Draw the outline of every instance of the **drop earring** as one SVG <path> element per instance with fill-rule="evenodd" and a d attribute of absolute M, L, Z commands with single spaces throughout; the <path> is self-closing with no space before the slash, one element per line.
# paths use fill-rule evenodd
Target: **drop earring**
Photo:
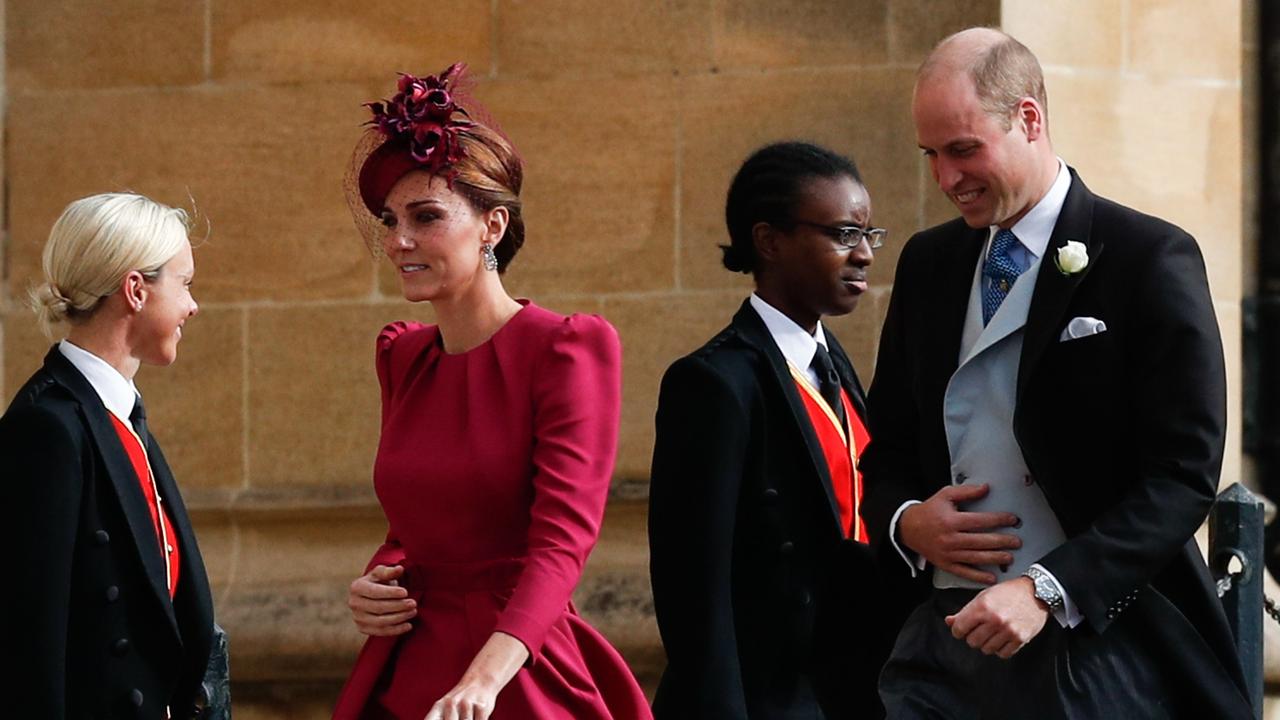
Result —
<path fill-rule="evenodd" d="M 498 261 L 495 254 L 493 244 L 487 242 L 482 244 L 481 251 L 483 265 L 486 270 L 491 271 L 496 271 L 498 267 Z"/>

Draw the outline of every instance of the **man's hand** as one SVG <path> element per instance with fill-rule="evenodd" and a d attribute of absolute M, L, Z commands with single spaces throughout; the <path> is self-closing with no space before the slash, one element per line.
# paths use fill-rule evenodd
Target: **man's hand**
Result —
<path fill-rule="evenodd" d="M 1045 604 L 1034 596 L 1034 582 L 1028 577 L 1019 577 L 995 585 L 982 591 L 956 614 L 944 618 L 954 636 L 986 654 L 1008 659 L 1040 633 L 1049 617 L 1049 610 Z"/>
<path fill-rule="evenodd" d="M 959 504 L 980 499 L 988 493 L 988 485 L 952 485 L 941 489 L 926 501 L 909 506 L 900 516 L 897 527 L 903 544 L 938 568 L 963 578 L 989 585 L 996 583 L 996 575 L 977 569 L 978 565 L 1007 565 L 1013 562 L 1013 555 L 1007 551 L 1021 547 L 1021 540 L 1014 535 L 991 531 L 1019 524 L 1018 518 L 1009 512 L 966 512 L 959 509 Z"/>

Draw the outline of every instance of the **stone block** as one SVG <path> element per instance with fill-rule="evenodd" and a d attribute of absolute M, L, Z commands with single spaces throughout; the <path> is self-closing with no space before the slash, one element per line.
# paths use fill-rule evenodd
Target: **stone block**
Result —
<path fill-rule="evenodd" d="M 328 84 L 299 86 L 202 88 L 187 90 L 139 90 L 93 93 L 77 100 L 75 113 L 68 113 L 52 95 L 16 96 L 9 108 L 8 139 L 10 293 L 16 293 L 39 274 L 39 256 L 50 227 L 68 201 L 94 193 L 128 188 L 172 205 L 198 204 L 201 217 L 194 234 L 204 235 L 204 218 L 212 224 L 212 238 L 196 251 L 199 288 L 205 301 L 285 300 L 368 296 L 373 278 L 345 204 L 342 179 L 365 113 L 359 105 L 377 94 L 367 86 Z M 83 132 L 92 127 L 92 151 L 66 140 Z"/>
<path fill-rule="evenodd" d="M 1261 167 L 1259 149 L 1259 129 L 1260 119 L 1258 78 L 1259 74 L 1259 53 L 1255 50 L 1247 50 L 1243 54 L 1241 120 L 1242 126 L 1242 146 L 1241 151 L 1242 167 L 1241 180 L 1243 277 L 1242 288 L 1251 293 L 1258 283 L 1257 273 L 1260 227 L 1259 193 L 1261 186 Z"/>
<path fill-rule="evenodd" d="M 385 324 L 396 319 L 426 319 L 430 309 L 426 304 L 391 303 L 374 305 L 326 305 L 251 309 L 248 338 L 249 484 L 253 486 L 294 485 L 362 485 L 371 483 L 371 471 L 378 441 L 380 396 L 374 363 L 375 338 Z"/>
<path fill-rule="evenodd" d="M 496 72 L 505 78 L 514 75 L 559 76 L 627 75 L 701 71 L 711 67 L 713 42 L 711 0 L 677 0 L 659 3 L 634 0 L 601 3 L 588 0 L 502 0 L 495 5 L 495 42 Z"/>
<path fill-rule="evenodd" d="M 237 573 L 229 600 L 219 608 L 219 621 L 231 636 L 231 663 L 238 681 L 341 681 L 348 673 L 363 639 L 352 623 L 346 603 L 348 585 L 360 573 L 385 534 L 384 522 L 357 522 L 332 519 L 322 522 L 302 516 L 294 519 L 273 518 L 268 522 L 241 523 Z"/>
<path fill-rule="evenodd" d="M 225 518 L 215 518 L 198 516 L 191 519 L 213 595 L 216 618 L 221 619 L 220 607 L 229 600 L 229 594 L 235 580 L 239 546 L 236 528 Z M 190 497 L 185 492 L 183 496 L 190 507 Z"/>
<path fill-rule="evenodd" d="M 309 582 L 335 583 L 341 595 L 340 609 L 343 614 L 348 612 L 345 604 L 347 585 L 362 573 L 371 556 L 385 539 L 386 523 L 382 517 L 371 518 L 367 512 L 353 513 L 351 517 L 335 517 L 332 513 L 298 512 L 293 514 L 271 513 L 258 518 L 246 517 L 237 521 L 240 543 L 236 579 L 238 593 L 251 588 L 280 587 Z"/>
<path fill-rule="evenodd" d="M 578 313 L 602 315 L 608 321 L 608 317 L 604 312 L 604 304 L 602 300 L 596 297 L 583 295 L 543 295 L 532 298 L 534 303 L 543 308 L 562 315 L 570 315 Z M 506 286 L 520 289 L 522 283 L 516 282 L 508 282 Z M 524 298 L 528 294 L 521 292 L 513 292 L 513 297 Z"/>
<path fill-rule="evenodd" d="M 891 229 L 891 238 L 870 269 L 873 284 L 890 283 L 899 248 L 918 224 L 920 185 L 916 145 L 909 110 L 914 74 L 910 69 L 866 68 L 798 72 L 779 77 L 716 75 L 681 79 L 684 111 L 680 190 L 680 286 L 684 288 L 748 288 L 750 283 L 722 268 L 718 245 L 728 242 L 724 221 L 724 203 L 732 177 L 751 152 L 770 142 L 799 139 L 815 142 L 855 158 L 872 199 L 873 223 Z"/>
<path fill-rule="evenodd" d="M 889 59 L 888 42 L 889 0 L 846 0 L 842 2 L 827 0 L 800 0 L 790 3 L 778 3 L 767 0 L 725 0 L 716 4 L 714 35 L 715 61 L 718 68 L 767 68 L 785 66 L 840 66 L 881 64 Z"/>
<path fill-rule="evenodd" d="M 245 310 L 229 308 L 203 310 L 185 325 L 177 361 L 169 367 L 142 366 L 135 380 L 146 401 L 150 428 L 160 443 L 180 485 L 185 488 L 236 488 L 244 484 L 244 428 L 246 408 L 246 393 L 244 377 Z M 199 301 L 199 286 L 194 289 Z"/>
<path fill-rule="evenodd" d="M 677 138 L 676 99 L 670 78 L 622 80 L 518 80 L 495 82 L 483 88 L 480 96 L 522 154 L 526 169 L 523 193 L 527 239 L 511 268 L 529 294 L 601 293 L 670 289 L 673 285 L 674 188 Z"/>
<path fill-rule="evenodd" d="M 1242 32 L 1241 46 L 1246 52 L 1251 51 L 1256 52 L 1260 44 L 1260 15 L 1259 0 L 1241 0 L 1240 5 L 1241 18 L 1240 25 Z"/>
<path fill-rule="evenodd" d="M 873 377 L 880 334 L 891 291 L 891 287 L 873 286 L 860 300 L 854 312 L 844 316 L 823 319 L 826 330 L 832 333 L 848 354 L 864 389 L 868 389 Z"/>
<path fill-rule="evenodd" d="M 52 338 L 46 337 L 41 331 L 34 315 L 24 304 L 14 302 L 3 315 L 3 332 L 4 404 L 6 408 L 29 377 L 41 367 L 45 356 L 55 342 L 62 337 L 62 332 L 56 332 Z"/>
<path fill-rule="evenodd" d="M 962 0 L 956 1 L 936 0 L 891 0 L 889 7 L 889 56 L 891 62 L 919 64 L 940 40 L 957 31 L 973 26 L 999 26 L 1001 20 L 1002 4 L 994 0 Z M 1007 17 L 1009 1 L 1002 5 Z M 861 32 L 855 30 L 854 34 L 860 36 Z"/>
<path fill-rule="evenodd" d="M 1217 301 L 1214 307 L 1221 332 L 1226 362 L 1227 390 L 1227 424 L 1228 432 L 1220 485 L 1221 490 L 1233 483 L 1244 479 L 1242 462 L 1243 452 L 1243 438 L 1241 430 L 1243 426 L 1242 404 L 1244 395 L 1242 341 L 1242 314 L 1239 302 Z"/>
<path fill-rule="evenodd" d="M 1000 7 L 1000 24 L 1004 30 L 1019 40 L 1034 52 L 1042 65 L 1090 69 L 1120 69 L 1124 63 L 1123 51 L 1126 40 L 1123 5 L 1112 0 L 1006 0 Z"/>
<path fill-rule="evenodd" d="M 590 558 L 574 596 L 574 602 L 580 613 L 617 648 L 642 684 L 651 687 L 665 666 L 665 658 L 658 633 L 648 572 L 647 501 L 610 502 L 607 509 L 598 545 Z"/>
<path fill-rule="evenodd" d="M 392 87 L 395 72 L 418 74 L 436 73 L 456 61 L 467 61 L 475 74 L 486 75 L 490 68 L 491 6 L 490 0 L 460 0 L 448 3 L 353 3 L 340 0 L 289 0 L 265 4 L 244 0 L 219 0 L 212 2 L 211 53 L 215 80 L 280 82 L 289 83 L 361 79 L 379 80 Z"/>
<path fill-rule="evenodd" d="M 618 328 L 623 344 L 623 407 L 618 464 L 615 474 L 618 478 L 648 479 L 652 456 L 654 432 L 653 424 L 661 378 L 668 366 L 678 358 L 697 349 L 728 323 L 740 304 L 750 292 L 749 288 L 741 290 L 671 294 L 641 298 L 606 298 L 603 313 Z"/>
<path fill-rule="evenodd" d="M 1240 111 L 1241 95 L 1239 88 L 1221 89 L 1212 100 L 1207 131 L 1209 135 L 1208 152 L 1205 158 L 1207 166 L 1202 214 L 1196 217 L 1193 232 L 1201 241 L 1209 267 L 1210 283 L 1215 297 L 1233 300 L 1244 292 L 1242 279 L 1245 265 L 1254 265 L 1256 256 L 1253 243 L 1243 239 L 1251 221 L 1246 219 L 1247 198 L 1244 183 L 1248 172 L 1242 145 L 1244 135 Z"/>
<path fill-rule="evenodd" d="M 191 85 L 205 80 L 204 53 L 206 3 L 152 0 L 112 3 L 88 3 L 71 0 L 51 0 L 47 2 L 6 2 L 6 55 L 8 89 L 11 93 L 66 88 L 97 90 L 106 87 Z M 77 102 L 77 111 L 84 107 Z"/>
<path fill-rule="evenodd" d="M 1217 300 L 1238 298 L 1241 273 L 1240 241 L 1242 224 L 1240 205 L 1241 186 L 1240 89 L 1136 78 L 1119 80 L 1107 77 L 1071 76 L 1053 73 L 1048 79 L 1055 150 L 1080 172 L 1082 179 L 1094 192 L 1179 225 L 1196 236 L 1207 263 L 1211 287 Z"/>
<path fill-rule="evenodd" d="M 1204 3 L 1193 0 L 1133 0 L 1129 4 L 1128 41 L 1128 66 L 1130 70 L 1161 77 L 1213 78 L 1233 83 L 1238 82 L 1240 74 L 1241 30 L 1241 7 L 1239 1 L 1220 3 Z"/>
<path fill-rule="evenodd" d="M 233 680 L 232 694 L 236 720 L 330 720 L 341 686 L 340 681 L 319 684 L 306 683 L 299 687 L 291 683 L 241 684 Z"/>

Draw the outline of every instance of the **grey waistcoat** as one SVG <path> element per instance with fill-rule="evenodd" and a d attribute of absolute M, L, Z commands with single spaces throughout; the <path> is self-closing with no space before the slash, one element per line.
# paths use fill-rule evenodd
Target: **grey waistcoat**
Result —
<path fill-rule="evenodd" d="M 1006 511 L 1015 513 L 1022 521 L 1020 527 L 1005 530 L 1022 538 L 1022 548 L 1013 551 L 1014 562 L 1004 571 L 997 567 L 984 567 L 1001 581 L 1016 577 L 1066 539 L 1060 524 L 1032 477 L 1013 434 L 1016 382 L 1023 343 L 1023 331 L 1041 262 L 1035 262 L 1016 282 L 986 328 L 982 324 L 981 276 L 982 262 L 978 263 L 969 300 L 958 367 L 949 382 L 944 399 L 944 420 L 950 453 L 952 484 L 988 483 L 990 490 L 986 497 L 963 507 L 971 511 Z M 984 586 L 941 570 L 934 571 L 933 586 L 940 588 L 980 588 Z"/>

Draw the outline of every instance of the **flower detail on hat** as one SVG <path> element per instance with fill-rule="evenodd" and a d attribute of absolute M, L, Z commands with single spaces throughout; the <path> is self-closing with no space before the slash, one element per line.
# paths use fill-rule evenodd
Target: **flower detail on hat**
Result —
<path fill-rule="evenodd" d="M 464 63 L 455 63 L 438 75 L 431 75 L 421 78 L 401 72 L 397 94 L 390 99 L 379 102 L 366 103 L 374 116 L 365 124 L 375 127 L 390 140 L 397 139 L 407 140 L 412 158 L 434 172 L 456 163 L 462 156 L 462 149 L 457 140 L 457 131 L 473 126 L 466 110 L 455 102 L 451 86 L 465 69 Z"/>

